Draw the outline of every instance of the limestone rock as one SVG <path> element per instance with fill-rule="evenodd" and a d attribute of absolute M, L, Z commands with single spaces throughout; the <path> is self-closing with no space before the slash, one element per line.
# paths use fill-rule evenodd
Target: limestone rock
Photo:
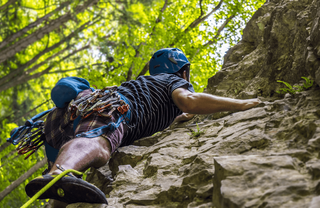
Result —
<path fill-rule="evenodd" d="M 158 134 L 155 144 L 150 146 L 148 142 L 143 142 L 148 146 L 143 146 L 140 142 L 128 147 L 120 148 L 118 153 L 111 159 L 110 164 L 118 164 L 117 169 L 114 168 L 113 181 L 106 183 L 106 178 L 111 177 L 110 169 L 104 168 L 93 171 L 93 175 L 87 178 L 97 185 L 96 181 L 89 179 L 98 178 L 99 174 L 105 175 L 105 180 L 100 179 L 102 183 L 113 187 L 104 191 L 111 207 L 239 207 L 316 207 L 320 201 L 317 197 L 320 192 L 320 160 L 319 156 L 320 118 L 318 110 L 320 103 L 320 92 L 318 87 L 295 96 L 287 96 L 282 99 L 265 99 L 262 105 L 247 111 L 234 113 L 215 120 L 207 120 L 197 124 L 203 133 L 196 137 L 191 133 L 191 129 L 197 132 L 197 125 L 188 125 L 182 128 L 169 129 Z M 144 138 L 155 141 L 154 137 Z"/>
<path fill-rule="evenodd" d="M 104 204 L 97 204 L 81 203 L 77 203 L 69 205 L 68 204 L 67 208 L 104 208 L 111 207 Z"/>
<path fill-rule="evenodd" d="M 251 155 L 247 156 L 226 156 L 214 158 L 215 162 L 215 167 L 214 184 L 215 188 L 213 194 L 213 203 L 218 207 L 282 207 L 307 207 L 312 197 L 310 194 L 310 188 L 308 184 L 308 177 L 305 176 L 298 171 L 294 159 L 288 156 L 266 156 Z M 294 200 L 294 202 L 289 200 L 289 198 Z"/>
<path fill-rule="evenodd" d="M 315 197 L 313 198 L 309 207 L 310 208 L 316 208 L 320 207 L 320 196 Z"/>
<path fill-rule="evenodd" d="M 225 57 L 223 68 L 214 76 L 208 80 L 207 92 L 223 96 L 228 96 L 240 98 L 249 98 L 259 96 L 275 96 L 282 84 L 278 83 L 277 80 L 281 80 L 292 84 L 297 84 L 302 81 L 301 77 L 307 77 L 309 76 L 319 84 L 320 71 L 318 71 L 320 64 L 317 50 L 319 42 L 319 30 L 318 17 L 320 14 L 316 12 L 320 6 L 318 1 L 306 0 L 293 1 L 285 0 L 283 1 L 269 1 L 257 11 L 244 30 L 243 39 L 234 47 L 229 50 Z"/>

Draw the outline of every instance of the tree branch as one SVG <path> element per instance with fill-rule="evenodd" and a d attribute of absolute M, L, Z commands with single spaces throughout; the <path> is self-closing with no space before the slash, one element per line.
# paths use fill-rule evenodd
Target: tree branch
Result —
<path fill-rule="evenodd" d="M 12 150 L 0 159 L 0 161 L 4 162 L 9 160 L 9 157 L 18 152 L 16 151 L 18 150 L 14 149 Z"/>
<path fill-rule="evenodd" d="M 70 34 L 65 38 L 59 42 L 46 49 L 42 51 L 34 57 L 29 61 L 17 69 L 14 70 L 5 76 L 1 78 L 0 79 L 0 86 L 10 81 L 11 81 L 12 78 L 22 73 L 23 73 L 24 70 L 33 64 L 43 55 L 55 49 L 78 34 L 78 33 L 86 28 L 90 22 L 88 21 L 73 32 Z"/>
<path fill-rule="evenodd" d="M 38 69 L 38 68 L 42 66 L 49 61 L 62 54 L 66 51 L 71 48 L 71 45 L 68 45 L 66 48 L 47 58 L 47 59 L 40 63 L 34 66 L 23 73 L 22 76 L 21 75 L 18 79 L 23 76 L 26 75 L 27 75 L 33 72 Z"/>
<path fill-rule="evenodd" d="M 11 42 L 17 38 L 18 38 L 24 34 L 31 29 L 37 26 L 42 23 L 42 22 L 46 20 L 54 14 L 60 11 L 67 6 L 69 2 L 65 2 L 63 3 L 62 3 L 60 7 L 59 7 L 53 11 L 31 23 L 19 31 L 12 35 L 8 37 L 0 43 L 0 49 L 1 49 Z"/>
<path fill-rule="evenodd" d="M 64 70 L 59 70 L 46 73 L 49 74 L 53 74 L 60 73 L 64 73 L 72 71 L 76 71 L 76 70 L 84 68 L 84 66 L 83 66 L 81 67 L 80 67 L 72 69 Z"/>
<path fill-rule="evenodd" d="M 224 0 L 220 0 L 219 4 L 214 8 L 213 8 L 211 12 L 210 12 L 206 15 L 203 17 L 203 13 L 201 4 L 202 0 L 200 0 L 200 4 L 201 12 L 200 16 L 189 25 L 184 31 L 184 33 L 186 33 L 190 31 L 190 30 L 194 28 L 209 17 L 211 15 L 220 8 Z"/>
<path fill-rule="evenodd" d="M 44 74 L 48 73 L 55 65 L 56 64 L 53 64 L 44 70 L 38 73 L 31 75 L 27 74 L 23 76 L 17 77 L 16 77 L 10 82 L 4 85 L 0 86 L 0 92 L 8 89 L 12 87 L 16 86 L 20 84 L 31 80 L 39 77 L 43 75 Z M 59 62 L 66 60 L 66 59 L 75 54 L 85 49 L 89 48 L 89 45 L 88 45 L 74 51 L 60 60 Z M 60 53 L 59 51 L 58 53 Z"/>
<path fill-rule="evenodd" d="M 0 193 L 0 201 L 12 191 L 16 188 L 24 181 L 28 178 L 39 169 L 45 165 L 47 161 L 46 157 L 39 162 L 37 163 L 25 173 L 16 180 L 13 182 L 1 192 Z"/>
<path fill-rule="evenodd" d="M 50 24 L 46 25 L 30 35 L 14 43 L 14 44 L 0 52 L 0 63 L 2 63 L 7 59 L 13 56 L 17 53 L 23 50 L 27 47 L 43 37 L 46 34 L 58 28 L 62 24 L 68 21 L 73 18 L 73 16 L 69 11 L 69 13 L 58 18 L 52 21 L 51 22 Z M 74 11 L 75 11 L 75 15 L 83 11 L 88 7 L 97 2 L 99 0 L 88 0 L 88 1 L 84 3 L 85 4 L 81 6 L 77 6 Z"/>
<path fill-rule="evenodd" d="M 157 23 L 161 22 L 162 13 L 164 12 L 167 7 L 168 4 L 168 0 L 165 0 L 165 2 L 163 6 L 160 11 L 161 11 L 155 22 L 156 23 L 153 28 L 151 33 L 148 35 L 147 40 L 149 37 L 150 39 L 153 34 L 155 30 L 156 26 Z"/>
<path fill-rule="evenodd" d="M 220 8 L 224 0 L 220 0 L 219 4 L 214 8 L 213 8 L 211 12 L 210 12 L 206 15 L 203 17 L 203 13 L 201 3 L 202 5 L 202 0 L 200 0 L 200 6 L 201 12 L 200 16 L 189 25 L 183 32 L 183 33 L 187 33 L 191 30 L 197 26 L 202 22 L 205 20 L 216 11 Z M 172 43 L 171 42 L 170 47 L 173 47 L 174 46 L 177 41 L 178 43 L 178 37 L 176 37 Z"/>
<path fill-rule="evenodd" d="M 20 118 L 15 118 L 12 123 L 17 123 L 20 119 L 24 118 L 37 109 L 50 101 L 52 99 L 49 99 L 45 101 L 32 109 L 23 115 L 21 116 L 18 117 Z M 29 118 L 25 119 L 25 120 L 29 120 L 27 119 Z"/>
<path fill-rule="evenodd" d="M 132 77 L 132 70 L 134 66 L 134 61 L 132 61 L 130 68 L 129 68 L 126 81 L 130 81 Z M 140 43 L 136 50 L 135 51 L 136 55 L 135 53 L 135 58 L 137 58 L 140 54 L 139 50 L 141 46 L 143 43 Z"/>
<path fill-rule="evenodd" d="M 165 2 L 162 8 L 160 13 L 155 22 L 156 22 L 155 26 L 153 28 L 151 33 L 149 34 L 147 40 L 149 37 L 150 39 L 153 34 L 155 30 L 156 26 L 157 23 L 161 22 L 161 18 L 162 14 L 165 10 L 166 9 L 168 4 L 168 0 L 165 0 Z M 144 75 L 149 69 L 149 60 L 139 74 L 138 77 Z M 131 79 L 132 74 L 132 70 L 133 66 L 131 66 L 129 70 L 129 72 L 131 68 L 131 72 L 130 79 Z M 141 45 L 140 43 L 139 47 L 140 49 L 140 45 Z M 128 71 L 128 75 L 129 77 L 129 73 Z M 127 80 L 128 82 L 128 78 L 127 76 Z"/>
<path fill-rule="evenodd" d="M 44 8 L 35 8 L 28 6 L 20 5 L 20 7 L 32 10 L 44 10 L 50 7 L 58 5 L 59 4 L 51 4 L 51 5 L 43 7 Z"/>
<path fill-rule="evenodd" d="M 0 10 L 4 9 L 6 7 L 11 4 L 15 2 L 17 0 L 9 0 L 8 2 L 1 6 L 0 5 Z"/>
<path fill-rule="evenodd" d="M 145 65 L 141 72 L 139 73 L 138 77 L 141 76 L 145 75 L 145 72 L 146 74 L 149 69 L 149 60 Z"/>
<path fill-rule="evenodd" d="M 11 143 L 10 142 L 6 142 L 2 144 L 1 143 L 0 149 L 0 153 L 2 151 L 9 146 L 10 146 Z"/>
<path fill-rule="evenodd" d="M 165 0 L 165 2 L 163 6 L 159 15 L 156 20 L 156 23 L 159 23 L 161 20 L 162 13 L 164 12 L 167 7 L 168 3 L 168 0 Z"/>
<path fill-rule="evenodd" d="M 4 167 L 5 166 L 10 162 L 12 161 L 10 160 L 14 160 L 21 156 L 23 156 L 18 154 L 9 160 L 1 164 L 0 168 Z M 9 144 L 11 144 L 10 142 Z"/>
<path fill-rule="evenodd" d="M 29 74 L 37 69 L 46 63 L 50 60 L 56 57 L 64 52 L 72 46 L 69 46 L 64 49 L 49 57 L 44 61 L 40 62 L 42 63 L 37 64 L 31 68 L 26 71 L 22 74 L 23 70 L 26 68 L 24 64 L 21 68 L 20 68 L 12 72 L 16 72 L 17 70 L 17 73 L 11 73 L 8 76 L 11 78 L 9 79 L 3 80 L 6 82 L 2 82 L 0 86 L 0 92 L 2 91 L 1 89 L 3 86 L 10 85 L 10 82 L 13 82 L 15 80 L 25 76 Z M 20 76 L 14 76 L 14 74 L 18 75 L 18 73 L 20 71 L 22 72 L 20 74 L 22 75 Z"/>
<path fill-rule="evenodd" d="M 82 66 L 80 67 L 75 68 L 71 69 L 63 70 L 58 70 L 46 73 L 49 74 L 64 73 L 67 72 L 74 71 L 85 68 L 87 66 Z M 96 63 L 98 64 L 93 64 L 90 66 L 95 66 L 104 65 L 102 63 Z"/>
<path fill-rule="evenodd" d="M 6 123 L 16 123 L 23 118 L 25 118 L 25 120 L 28 120 L 28 118 L 26 119 L 25 117 L 27 116 L 35 110 L 45 104 L 49 102 L 52 99 L 49 99 L 39 105 L 30 110 L 23 115 L 18 115 L 13 118 L 13 121 L 9 121 Z M 11 112 L 7 115 L 0 118 L 0 120 L 4 120 L 6 118 L 10 117 L 11 114 L 14 114 L 15 115 L 17 111 L 15 112 Z M 7 143 L 9 147 L 9 143 L 10 144 L 12 143 L 7 142 L 5 143 L 4 144 L 0 146 L 0 153 L 3 149 L 1 148 L 5 148 L 7 147 L 6 145 Z"/>
<path fill-rule="evenodd" d="M 233 15 L 231 16 L 225 20 L 225 21 L 219 28 L 216 34 L 212 39 L 213 40 L 211 40 L 206 43 L 200 48 L 198 48 L 196 52 L 193 56 L 193 57 L 197 55 L 200 51 L 200 49 L 209 46 L 207 45 L 211 45 L 217 42 L 217 40 L 220 35 L 222 31 L 225 27 L 235 16 L 236 15 Z"/>
<path fill-rule="evenodd" d="M 225 21 L 219 28 L 216 34 L 212 39 L 213 40 L 208 41 L 207 43 L 203 45 L 205 47 L 212 44 L 216 42 L 222 31 L 225 27 L 235 16 L 236 15 L 233 15 L 231 16 L 225 20 Z"/>

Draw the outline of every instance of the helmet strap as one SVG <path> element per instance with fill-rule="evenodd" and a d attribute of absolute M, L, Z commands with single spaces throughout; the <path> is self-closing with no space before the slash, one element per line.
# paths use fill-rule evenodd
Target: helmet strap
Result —
<path fill-rule="evenodd" d="M 190 82 L 190 75 L 189 77 L 190 73 L 190 67 L 189 65 L 185 65 L 185 66 L 178 71 L 179 72 L 173 73 L 180 77 L 184 79 L 189 82 Z"/>

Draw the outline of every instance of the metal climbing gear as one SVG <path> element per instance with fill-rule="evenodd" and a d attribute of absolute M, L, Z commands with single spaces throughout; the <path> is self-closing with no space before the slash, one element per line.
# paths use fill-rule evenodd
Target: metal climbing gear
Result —
<path fill-rule="evenodd" d="M 77 100 L 73 100 L 69 103 L 68 110 L 71 113 L 70 120 L 75 120 L 79 115 L 83 118 L 87 118 L 94 113 L 102 117 L 107 117 L 111 118 L 113 112 L 116 110 L 122 115 L 126 113 L 129 109 L 129 105 L 123 100 L 121 98 L 120 94 L 115 91 L 102 89 L 103 90 L 97 90 Z"/>
<path fill-rule="evenodd" d="M 31 155 L 37 151 L 44 143 L 45 137 L 43 130 L 44 126 L 44 122 L 38 119 L 42 118 L 54 109 L 53 107 L 52 109 L 42 112 L 31 118 L 30 120 L 26 121 L 25 125 L 23 126 L 18 127 L 12 130 L 10 134 L 11 137 L 7 139 L 7 142 L 10 142 L 15 145 L 19 144 L 17 148 L 16 148 L 19 155 L 30 153 L 24 158 L 26 159 Z"/>
<path fill-rule="evenodd" d="M 116 89 L 104 88 L 105 89 L 95 91 L 75 101 L 73 100 L 69 103 L 68 109 L 71 114 L 70 119 L 73 120 L 80 116 L 83 118 L 86 118 L 91 115 L 95 113 L 99 116 L 111 118 L 114 111 L 117 111 L 119 116 L 115 122 L 110 121 L 108 124 L 92 130 L 87 132 L 80 133 L 75 137 L 84 137 L 91 138 L 99 136 L 109 131 L 113 131 L 120 126 L 121 122 L 128 122 L 130 117 L 131 113 L 127 98 L 118 92 L 117 93 Z"/>

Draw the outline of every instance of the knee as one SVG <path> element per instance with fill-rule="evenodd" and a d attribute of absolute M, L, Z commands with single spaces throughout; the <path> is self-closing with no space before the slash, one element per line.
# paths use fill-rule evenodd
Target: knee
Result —
<path fill-rule="evenodd" d="M 88 140 L 88 138 L 77 138 L 75 139 L 74 139 L 64 144 L 61 148 L 61 150 L 63 150 L 67 148 L 78 149 L 87 149 L 91 146 L 93 146 L 88 144 L 90 144 Z M 92 142 L 91 144 L 93 144 Z"/>
<path fill-rule="evenodd" d="M 99 146 L 100 153 L 102 157 L 107 158 L 109 159 L 111 156 L 111 148 L 110 144 L 108 140 L 100 136 L 98 137 L 96 137 L 92 139 L 96 142 L 94 143 Z"/>
<path fill-rule="evenodd" d="M 72 151 L 74 153 L 82 152 L 90 154 L 91 153 L 95 153 L 95 157 L 109 159 L 111 155 L 111 150 L 109 142 L 104 138 L 102 137 L 89 138 L 81 137 L 82 138 L 77 138 L 70 141 L 61 147 L 61 151 L 63 151 L 68 148 L 68 151 Z"/>
<path fill-rule="evenodd" d="M 101 148 L 98 142 L 92 139 L 88 138 L 77 138 L 68 142 L 61 147 L 60 151 L 68 151 L 73 153 L 76 154 L 80 152 L 88 153 L 95 152 L 99 152 L 100 147 Z"/>

